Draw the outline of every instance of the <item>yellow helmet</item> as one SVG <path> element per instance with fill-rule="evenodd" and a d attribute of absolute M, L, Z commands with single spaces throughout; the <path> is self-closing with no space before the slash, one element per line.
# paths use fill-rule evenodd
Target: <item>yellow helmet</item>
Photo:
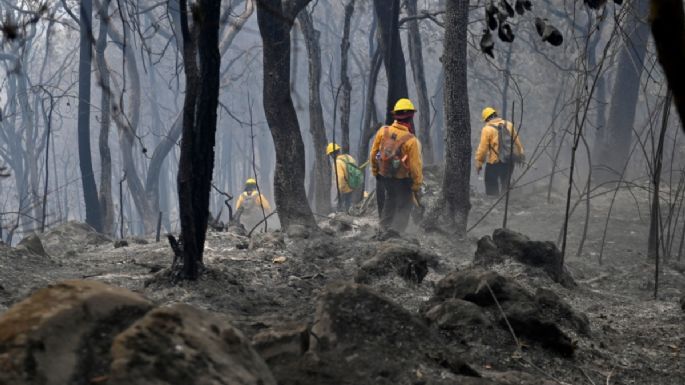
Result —
<path fill-rule="evenodd" d="M 494 108 L 490 107 L 487 107 L 483 109 L 482 114 L 482 121 L 485 122 L 491 115 L 496 114 L 496 110 Z"/>
<path fill-rule="evenodd" d="M 245 184 L 248 185 L 256 185 L 257 183 L 255 179 L 251 178 L 247 179 L 247 180 Z"/>
<path fill-rule="evenodd" d="M 416 111 L 416 110 L 413 104 L 410 99 L 406 98 L 400 98 L 396 103 L 394 107 L 392 112 L 394 113 L 400 111 Z"/>
<path fill-rule="evenodd" d="M 328 144 L 326 148 L 326 155 L 330 155 L 334 152 L 341 149 L 341 147 L 337 144 L 332 142 Z"/>

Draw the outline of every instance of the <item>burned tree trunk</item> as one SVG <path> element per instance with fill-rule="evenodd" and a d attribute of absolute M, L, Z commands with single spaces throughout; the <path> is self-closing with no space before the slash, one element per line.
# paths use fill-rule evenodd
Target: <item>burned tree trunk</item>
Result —
<path fill-rule="evenodd" d="M 101 112 L 99 140 L 100 164 L 101 169 L 99 199 L 103 217 L 103 233 L 112 235 L 114 230 L 114 212 L 111 181 L 112 177 L 112 164 L 111 153 L 109 145 L 109 137 L 111 122 L 111 102 L 110 73 L 105 58 L 105 51 L 107 44 L 107 39 L 109 24 L 109 18 L 108 11 L 110 0 L 103 0 L 99 10 L 100 22 L 100 27 L 98 37 L 96 44 L 96 64 L 98 69 L 100 88 L 101 86 L 101 103 L 100 101 Z"/>
<path fill-rule="evenodd" d="M 651 0 L 651 6 L 650 23 L 659 61 L 662 66 L 678 112 L 681 122 L 685 122 L 685 72 L 681 71 L 685 63 L 685 14 L 682 1 L 676 0 Z M 681 125 L 685 130 L 685 124 Z"/>
<path fill-rule="evenodd" d="M 186 76 L 186 99 L 184 103 L 183 130 L 178 176 L 177 176 L 181 225 L 183 266 L 181 274 L 181 278 L 192 279 L 197 278 L 202 260 L 209 215 L 209 202 L 214 163 L 214 153 L 220 74 L 219 36 L 220 2 L 209 0 L 200 0 L 194 11 L 194 19 L 196 23 L 193 28 L 197 31 L 197 42 L 191 34 L 188 25 L 186 0 L 180 0 L 181 20 L 184 45 L 184 60 Z M 199 69 L 196 61 L 199 57 Z"/>
<path fill-rule="evenodd" d="M 79 80 L 78 125 L 78 145 L 79 161 L 86 212 L 86 222 L 98 231 L 103 231 L 102 216 L 92 164 L 90 141 L 90 115 L 92 51 L 91 47 L 92 31 L 92 0 L 82 0 L 80 4 L 80 39 Z"/>
<path fill-rule="evenodd" d="M 340 72 L 341 90 L 340 120 L 341 134 L 341 141 L 343 152 L 349 153 L 350 149 L 349 136 L 350 114 L 351 102 L 351 93 L 352 87 L 348 75 L 348 54 L 350 46 L 350 26 L 355 4 L 355 0 L 349 0 L 345 7 L 343 30 L 343 36 L 341 42 L 341 53 L 340 62 L 341 68 Z"/>
<path fill-rule="evenodd" d="M 276 156 L 276 162 L 274 180 L 274 196 L 281 224 L 285 229 L 297 224 L 316 228 L 316 223 L 307 199 L 304 186 L 305 172 L 304 144 L 301 136 L 297 117 L 289 89 L 290 67 L 290 33 L 296 16 L 307 4 L 309 0 L 257 0 L 257 18 L 263 45 L 263 101 L 266 118 L 274 141 Z"/>
<path fill-rule="evenodd" d="M 468 1 L 464 0 L 448 1 L 446 5 L 443 63 L 445 74 L 444 94 L 445 122 L 445 170 L 443 180 L 443 195 L 447 219 L 458 233 L 465 234 L 470 207 L 469 192 L 471 157 L 471 135 L 467 83 L 467 37 L 468 15 Z"/>
<path fill-rule="evenodd" d="M 321 53 L 319 41 L 320 33 L 314 27 L 311 16 L 308 12 L 302 11 L 298 16 L 298 21 L 304 37 L 308 56 L 309 107 L 309 129 L 313 139 L 314 149 L 314 159 L 312 181 L 314 206 L 317 213 L 322 214 L 327 214 L 332 210 L 330 197 L 331 185 L 331 170 L 328 164 L 328 160 L 324 150 L 327 143 L 323 113 L 320 95 L 321 69 Z"/>
<path fill-rule="evenodd" d="M 383 54 L 383 58 L 388 84 L 388 88 L 386 110 L 386 124 L 390 124 L 393 120 L 391 112 L 396 101 L 401 98 L 408 98 L 406 75 L 406 68 L 404 56 L 402 49 L 399 31 L 399 22 L 400 0 L 374 0 L 374 6 L 380 32 L 380 44 Z"/>
<path fill-rule="evenodd" d="M 407 34 L 408 47 L 414 82 L 417 92 L 419 115 L 419 125 L 417 134 L 422 146 L 422 152 L 424 163 L 429 165 L 434 163 L 433 149 L 430 128 L 430 108 L 424 68 L 421 37 L 418 21 L 414 20 L 409 22 L 409 26 Z M 417 0 L 407 0 L 406 1 L 408 16 L 417 16 Z"/>
<path fill-rule="evenodd" d="M 649 35 L 649 25 L 643 21 L 648 14 L 649 0 L 637 0 L 629 5 L 632 9 L 625 24 L 628 28 L 632 28 L 627 37 L 624 45 L 619 52 L 618 61 L 612 94 L 612 99 L 609 105 L 608 120 L 605 127 L 608 131 L 604 141 L 597 144 L 602 146 L 602 150 L 594 152 L 600 155 L 598 162 L 606 168 L 596 175 L 596 182 L 600 183 L 606 181 L 618 179 L 620 171 L 628 160 L 632 142 L 638 98 L 641 87 L 640 83 Z"/>

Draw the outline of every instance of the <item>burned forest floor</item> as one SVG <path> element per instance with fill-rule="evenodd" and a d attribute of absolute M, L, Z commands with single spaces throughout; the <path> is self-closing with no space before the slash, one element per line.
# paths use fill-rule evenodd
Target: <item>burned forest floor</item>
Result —
<path fill-rule="evenodd" d="M 617 193 L 611 217 L 606 226 L 612 193 L 592 198 L 587 232 L 585 226 L 586 203 L 578 205 L 570 220 L 565 272 L 550 273 L 539 259 L 527 264 L 526 254 L 559 255 L 547 241 L 557 242 L 563 221 L 564 197 L 553 193 L 548 203 L 546 191 L 532 188 L 511 193 L 508 228 L 522 234 L 493 232 L 502 226 L 504 203 L 477 194 L 472 197 L 471 230 L 465 238 L 416 229 L 404 238 L 379 238 L 375 212 L 357 216 L 338 214 L 321 221 L 322 232 L 313 233 L 302 228 L 255 234 L 250 238 L 229 232 L 208 232 L 203 273 L 198 281 L 170 283 L 169 272 L 173 254 L 167 242 L 150 239 L 128 239 L 125 246 L 74 222 L 61 225 L 15 248 L 0 248 L 0 317 L 38 289 L 67 279 L 92 280 L 131 290 L 150 300 L 155 306 L 185 304 L 223 316 L 249 340 L 279 384 L 685 384 L 685 313 L 680 302 L 685 293 L 685 261 L 677 261 L 679 239 L 661 266 L 658 297 L 654 300 L 654 261 L 647 258 L 648 197 L 630 190 Z M 107 383 L 106 370 L 97 383 Z M 130 383 L 190 383 L 166 381 Z M 577 251 L 586 231 L 583 250 Z"/>

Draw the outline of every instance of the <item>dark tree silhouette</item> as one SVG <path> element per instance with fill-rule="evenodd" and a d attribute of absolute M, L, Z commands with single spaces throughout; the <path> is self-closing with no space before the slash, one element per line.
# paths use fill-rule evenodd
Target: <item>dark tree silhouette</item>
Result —
<path fill-rule="evenodd" d="M 273 138 L 276 154 L 276 161 L 274 179 L 274 196 L 281 224 L 285 229 L 296 224 L 316 228 L 316 223 L 306 197 L 304 184 L 305 174 L 305 156 L 304 145 L 290 92 L 290 33 L 296 16 L 307 4 L 310 0 L 257 0 L 257 18 L 263 45 L 263 101 L 266 118 Z"/>
<path fill-rule="evenodd" d="M 467 38 L 468 16 L 468 1 L 448 1 L 446 5 L 443 63 L 445 72 L 444 95 L 445 121 L 445 170 L 443 180 L 443 194 L 446 219 L 452 224 L 457 233 L 465 233 L 468 215 L 470 209 L 469 190 L 471 162 L 471 134 L 467 84 Z"/>
<path fill-rule="evenodd" d="M 91 69 L 92 57 L 92 0 L 82 0 L 80 4 L 80 43 L 78 121 L 77 120 L 79 164 L 86 211 L 86 222 L 100 233 L 103 229 L 101 209 L 96 186 L 92 163 L 90 140 Z"/>
<path fill-rule="evenodd" d="M 391 111 L 395 103 L 398 99 L 408 97 L 405 59 L 402 49 L 399 31 L 399 22 L 400 0 L 374 0 L 374 7 L 378 21 L 380 44 L 383 53 L 383 57 L 388 85 L 386 112 L 386 125 L 393 122 Z"/>
<path fill-rule="evenodd" d="M 214 163 L 214 153 L 221 61 L 219 51 L 220 2 L 213 0 L 200 0 L 193 9 L 193 34 L 188 25 L 188 12 L 186 0 L 181 0 L 181 25 L 184 43 L 183 50 L 186 78 L 186 94 L 184 103 L 183 130 L 178 176 L 177 175 L 181 225 L 183 264 L 180 277 L 187 279 L 196 279 L 199 273 L 199 267 L 202 263 L 204 245 L 209 215 L 209 202 Z"/>

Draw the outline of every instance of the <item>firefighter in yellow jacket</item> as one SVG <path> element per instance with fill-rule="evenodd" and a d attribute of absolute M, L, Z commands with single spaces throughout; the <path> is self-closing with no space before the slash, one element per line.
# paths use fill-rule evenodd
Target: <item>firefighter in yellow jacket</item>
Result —
<path fill-rule="evenodd" d="M 339 145 L 335 143 L 329 143 L 326 148 L 326 154 L 335 160 L 335 167 L 333 170 L 333 177 L 336 184 L 334 186 L 339 193 L 338 210 L 346 211 L 351 207 L 354 189 L 350 184 L 350 176 L 348 172 L 348 164 L 355 165 L 356 167 L 356 160 L 351 155 L 342 153 Z"/>
<path fill-rule="evenodd" d="M 515 164 L 524 162 L 524 150 L 517 132 L 514 128 L 512 123 L 499 117 L 495 109 L 491 107 L 486 107 L 482 112 L 482 119 L 485 124 L 482 129 L 480 143 L 475 154 L 476 170 L 479 175 L 484 163 L 486 163 L 484 179 L 486 195 L 498 196 L 500 192 L 506 190 Z M 500 148 L 500 138 L 503 138 L 505 147 Z M 510 147 L 513 147 L 513 154 Z"/>
<path fill-rule="evenodd" d="M 378 188 L 384 188 L 386 196 L 380 214 L 381 218 L 380 222 L 382 230 L 394 230 L 400 233 L 406 229 L 411 212 L 414 198 L 420 203 L 420 191 L 423 181 L 423 166 L 420 143 L 414 135 L 413 118 L 416 111 L 410 99 L 402 98 L 397 101 L 392 111 L 394 120 L 393 125 L 381 127 L 375 137 L 370 154 L 370 161 L 373 175 L 376 176 Z"/>
<path fill-rule="evenodd" d="M 264 215 L 269 215 L 271 212 L 271 207 L 266 197 L 258 192 L 256 180 L 250 177 L 246 182 L 244 192 L 240 194 L 236 203 L 236 212 L 240 212 L 240 221 L 248 231 L 263 219 Z"/>

